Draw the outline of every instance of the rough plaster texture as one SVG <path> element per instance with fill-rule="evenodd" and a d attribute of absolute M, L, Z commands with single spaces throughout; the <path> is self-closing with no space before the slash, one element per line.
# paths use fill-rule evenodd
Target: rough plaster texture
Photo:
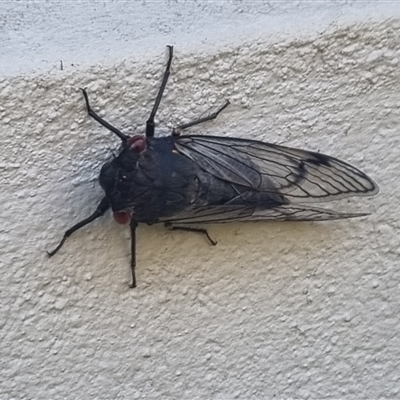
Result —
<path fill-rule="evenodd" d="M 399 229 L 400 5 L 383 2 L 374 6 L 359 2 L 276 3 L 272 2 L 158 3 L 62 3 L 2 2 L 1 9 L 0 108 L 1 143 L 0 312 L 0 399 L 12 399 L 255 398 L 332 398 L 351 399 L 400 398 L 399 281 Z M 339 203 L 336 209 L 370 211 L 370 217 L 327 223 L 261 223 L 212 226 L 208 229 L 219 245 L 211 248 L 202 236 L 166 231 L 161 227 L 140 227 L 138 234 L 138 289 L 129 290 L 129 233 L 107 216 L 74 235 L 55 258 L 48 260 L 45 251 L 55 245 L 66 228 L 91 213 L 103 194 L 96 181 L 100 166 L 118 147 L 118 139 L 87 117 L 79 87 L 87 87 L 94 109 L 126 132 L 142 132 L 155 95 L 166 58 L 165 44 L 176 44 L 173 73 L 157 119 L 166 134 L 174 125 L 200 115 L 230 99 L 233 104 L 215 121 L 195 129 L 191 132 L 248 137 L 315 150 L 343 158 L 364 170 L 380 184 L 381 192 L 377 197 Z"/>

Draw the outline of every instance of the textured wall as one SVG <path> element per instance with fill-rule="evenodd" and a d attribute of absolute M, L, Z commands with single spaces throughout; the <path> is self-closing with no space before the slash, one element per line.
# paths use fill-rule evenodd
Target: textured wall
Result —
<path fill-rule="evenodd" d="M 390 11 L 398 19 L 387 19 L 387 5 L 372 10 L 358 2 L 327 2 L 316 5 L 264 3 L 172 3 L 84 3 L 66 7 L 56 3 L 5 3 L 0 6 L 5 16 L 1 42 L 6 57 L 1 58 L 0 95 L 1 156 L 0 299 L 1 330 L 0 365 L 0 399 L 216 398 L 398 398 L 400 385 L 399 292 L 399 225 L 400 9 Z M 165 43 L 176 45 L 171 79 L 158 116 L 160 130 L 166 132 L 179 123 L 203 114 L 230 99 L 233 104 L 215 121 L 191 130 L 207 134 L 232 135 L 317 150 L 342 158 L 361 168 L 377 181 L 382 191 L 377 197 L 340 202 L 335 209 L 372 212 L 369 217 L 326 223 L 261 223 L 212 226 L 208 229 L 219 245 L 212 248 L 201 235 L 166 231 L 160 226 L 138 228 L 138 289 L 129 290 L 129 233 L 108 215 L 71 237 L 57 256 L 48 260 L 45 251 L 54 247 L 65 229 L 92 212 L 103 195 L 97 181 L 100 166 L 118 147 L 118 139 L 87 116 L 79 87 L 87 87 L 94 109 L 127 133 L 142 132 L 152 106 L 166 59 Z"/>

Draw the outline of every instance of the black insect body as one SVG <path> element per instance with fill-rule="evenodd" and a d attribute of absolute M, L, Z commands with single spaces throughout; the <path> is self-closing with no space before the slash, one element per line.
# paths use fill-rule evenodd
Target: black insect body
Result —
<path fill-rule="evenodd" d="M 215 113 L 209 116 L 175 128 L 169 137 L 154 137 L 154 121 L 169 75 L 173 52 L 172 46 L 168 46 L 169 56 L 166 71 L 151 114 L 146 124 L 146 136 L 137 135 L 129 137 L 100 117 L 91 109 L 86 91 L 82 89 L 89 115 L 122 139 L 123 146 L 120 153 L 101 168 L 100 183 L 105 192 L 105 196 L 93 214 L 68 230 L 59 244 L 48 256 L 53 256 L 72 233 L 98 218 L 111 208 L 118 223 L 131 225 L 131 251 L 132 287 L 136 287 L 135 268 L 135 234 L 138 223 L 154 224 L 162 222 L 174 229 L 202 232 L 215 245 L 205 229 L 191 227 L 197 224 L 239 221 L 282 220 L 330 220 L 357 217 L 366 214 L 342 213 L 308 205 L 308 203 L 329 201 L 352 196 L 370 196 L 378 193 L 378 187 L 366 174 L 345 162 L 322 154 L 250 140 L 212 136 L 180 135 L 183 130 L 214 118 L 229 105 L 229 101 Z"/>

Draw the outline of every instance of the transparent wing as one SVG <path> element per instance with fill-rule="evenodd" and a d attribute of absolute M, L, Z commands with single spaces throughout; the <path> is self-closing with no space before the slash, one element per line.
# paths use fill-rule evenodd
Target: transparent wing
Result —
<path fill-rule="evenodd" d="M 176 150 L 190 159 L 205 171 L 220 179 L 234 184 L 238 184 L 261 192 L 278 193 L 284 196 L 291 203 L 300 203 L 328 201 L 353 196 L 370 196 L 376 194 L 379 190 L 376 184 L 365 173 L 345 162 L 323 154 L 245 139 L 192 135 L 173 138 Z M 282 214 L 289 210 L 281 207 Z M 321 217 L 327 211 L 322 211 Z"/>
<path fill-rule="evenodd" d="M 276 220 L 318 221 L 341 219 L 359 217 L 367 215 L 360 213 L 340 213 L 333 210 L 329 210 L 321 208 L 290 204 L 282 205 L 266 209 L 259 207 L 235 205 L 236 206 L 228 205 L 208 206 L 190 209 L 176 215 L 162 219 L 158 222 L 164 222 L 180 224 L 213 223 L 221 223 L 237 221 L 253 221 Z"/>

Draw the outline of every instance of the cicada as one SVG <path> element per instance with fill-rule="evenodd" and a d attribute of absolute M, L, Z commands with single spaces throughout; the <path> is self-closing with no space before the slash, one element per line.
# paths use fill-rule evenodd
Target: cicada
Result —
<path fill-rule="evenodd" d="M 89 116 L 118 136 L 122 143 L 119 153 L 101 167 L 99 180 L 105 194 L 94 213 L 67 230 L 57 247 L 48 253 L 50 257 L 57 253 L 70 235 L 103 215 L 111 208 L 116 221 L 121 224 L 129 224 L 131 233 L 131 255 L 132 287 L 136 286 L 135 268 L 136 264 L 136 229 L 139 223 L 153 224 L 164 223 L 168 228 L 199 232 L 207 236 L 212 244 L 216 243 L 201 225 L 209 223 L 222 223 L 236 221 L 286 220 L 319 221 L 358 217 L 367 214 L 343 213 L 310 205 L 316 202 L 325 202 L 355 196 L 370 196 L 378 193 L 378 186 L 363 172 L 349 164 L 328 155 L 247 139 L 229 137 L 181 134 L 187 129 L 214 119 L 229 105 L 229 100 L 213 114 L 176 127 L 169 136 L 155 137 L 155 118 L 169 77 L 173 55 L 173 46 L 168 46 L 169 56 L 163 79 L 150 115 L 146 123 L 145 135 L 128 136 L 102 118 L 91 108 L 86 90 L 82 89 Z"/>

